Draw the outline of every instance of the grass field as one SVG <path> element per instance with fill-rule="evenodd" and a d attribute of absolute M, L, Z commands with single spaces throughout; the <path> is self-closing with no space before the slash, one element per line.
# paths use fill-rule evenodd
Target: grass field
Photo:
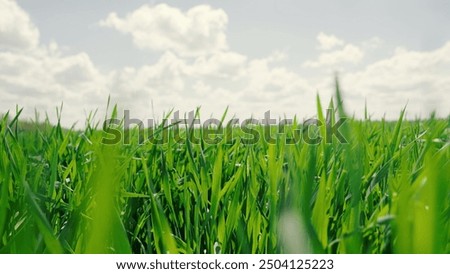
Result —
<path fill-rule="evenodd" d="M 245 134 L 237 132 L 232 139 L 214 143 L 175 141 L 173 128 L 160 125 L 152 132 L 153 136 L 168 134 L 167 143 L 139 142 L 137 129 L 131 131 L 130 144 L 104 145 L 105 133 L 100 126 L 89 125 L 82 131 L 65 129 L 59 124 L 21 122 L 20 111 L 3 116 L 0 125 L 0 253 L 290 253 L 294 252 L 329 253 L 450 253 L 450 172 L 449 119 L 404 120 L 404 111 L 399 110 L 398 121 L 373 121 L 369 118 L 347 120 L 340 129 L 348 143 L 341 143 L 334 137 L 331 143 L 323 141 L 315 145 L 305 143 L 287 144 L 286 139 L 292 136 L 299 123 L 286 126 L 284 133 L 274 134 L 275 142 L 269 143 L 262 139 L 253 144 L 244 143 Z M 329 104 L 333 121 L 346 116 L 338 90 L 335 100 Z M 317 119 L 325 124 L 325 108 L 317 98 Z M 203 128 L 186 128 L 183 134 L 202 134 Z M 316 127 L 315 134 L 326 135 L 326 127 Z M 255 130 L 264 135 L 264 126 L 256 126 Z M 238 131 L 229 127 L 228 132 Z"/>

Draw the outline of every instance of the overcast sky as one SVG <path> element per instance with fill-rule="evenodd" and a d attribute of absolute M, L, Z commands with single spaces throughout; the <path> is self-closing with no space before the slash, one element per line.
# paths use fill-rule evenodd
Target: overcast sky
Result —
<path fill-rule="evenodd" d="M 260 117 L 269 109 L 275 117 L 298 115 L 302 118 L 315 115 L 315 97 L 318 92 L 325 102 L 331 98 L 334 73 L 339 73 L 348 113 L 362 116 L 365 100 L 373 117 L 393 119 L 407 103 L 408 118 L 425 117 L 435 109 L 440 116 L 448 116 L 450 106 L 450 1 L 443 0 L 415 1 L 410 0 L 388 1 L 300 1 L 296 0 L 250 1 L 115 1 L 0 0 L 0 113 L 15 109 L 16 105 L 23 107 L 25 116 L 33 118 L 35 109 L 54 117 L 56 107 L 64 101 L 63 118 L 65 126 L 79 120 L 82 125 L 88 112 L 98 109 L 101 114 L 105 109 L 108 96 L 123 109 L 130 109 L 132 116 L 142 118 L 161 115 L 171 109 L 189 111 L 201 106 L 203 117 L 212 115 L 218 119 L 227 106 L 239 118 Z"/>

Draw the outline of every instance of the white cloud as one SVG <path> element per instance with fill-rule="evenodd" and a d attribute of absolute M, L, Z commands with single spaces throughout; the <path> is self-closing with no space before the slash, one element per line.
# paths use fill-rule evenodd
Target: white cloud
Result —
<path fill-rule="evenodd" d="M 99 72 L 85 53 L 61 57 L 52 55 L 43 48 L 30 53 L 0 52 L 0 95 L 3 99 L 0 104 L 2 111 L 14 109 L 16 104 L 25 108 L 24 113 L 25 117 L 33 117 L 35 107 L 40 113 L 48 111 L 50 117 L 54 117 L 54 108 L 64 102 L 65 106 L 64 112 L 67 117 L 67 125 L 77 121 L 82 121 L 84 117 L 84 110 L 88 111 L 95 110 L 104 103 L 108 93 L 106 89 L 106 77 Z"/>
<path fill-rule="evenodd" d="M 330 71 L 339 68 L 343 65 L 353 64 L 354 65 L 360 63 L 363 58 L 365 54 L 363 50 L 359 47 L 353 44 L 344 42 L 345 41 L 333 35 L 328 35 L 322 32 L 317 35 L 317 40 L 319 43 L 318 48 L 320 53 L 317 59 L 313 61 L 311 60 L 305 61 L 303 64 L 304 67 L 311 68 L 327 67 Z M 370 46 L 375 46 L 376 43 L 380 43 L 378 39 L 375 38 L 369 41 Z"/>
<path fill-rule="evenodd" d="M 295 113 L 298 109 L 293 105 L 286 108 L 286 104 L 298 100 L 309 88 L 308 83 L 297 74 L 281 64 L 287 57 L 284 53 L 277 51 L 265 58 L 253 59 L 238 53 L 216 47 L 201 46 L 205 53 L 195 56 L 181 57 L 180 50 L 173 46 L 173 51 L 165 51 L 155 63 L 137 67 L 126 67 L 107 72 L 99 70 L 86 53 L 64 55 L 56 43 L 45 45 L 38 42 L 31 50 L 18 52 L 7 49 L 0 50 L 0 106 L 3 110 L 14 109 L 16 104 L 25 108 L 24 117 L 33 117 L 35 108 L 42 113 L 47 111 L 53 117 L 55 113 L 54 108 L 64 101 L 63 120 L 66 126 L 78 120 L 82 122 L 86 115 L 85 111 L 90 111 L 98 108 L 103 109 L 110 93 L 114 103 L 118 103 L 122 109 L 130 109 L 133 115 L 142 118 L 152 115 L 151 102 L 153 101 L 155 114 L 160 114 L 173 108 L 183 111 L 190 111 L 202 105 L 202 114 L 207 116 L 212 113 L 219 115 L 230 105 L 230 111 L 246 118 L 252 114 L 262 115 L 268 108 L 280 115 L 284 113 Z M 184 16 L 193 20 L 211 20 L 201 14 L 204 9 L 216 12 L 220 15 L 222 11 L 203 6 L 190 9 Z M 194 46 L 190 45 L 184 50 L 189 51 Z M 173 12 L 172 8 L 164 7 L 166 9 Z M 175 38 L 174 43 L 180 41 Z M 18 7 L 22 13 L 27 14 Z"/>
<path fill-rule="evenodd" d="M 0 49 L 17 50 L 29 49 L 37 46 L 39 39 L 39 31 L 32 23 L 28 14 L 19 7 L 15 1 L 9 0 L 0 0 Z"/>
<path fill-rule="evenodd" d="M 85 118 L 83 111 L 95 110 L 100 104 L 104 104 L 105 98 L 108 94 L 106 88 L 106 81 L 107 75 L 102 74 L 92 62 L 87 54 L 82 52 L 75 55 L 64 56 L 55 42 L 45 45 L 39 43 L 39 31 L 32 23 L 28 14 L 18 6 L 16 2 L 5 0 L 0 0 L 0 98 L 1 96 L 0 107 L 1 111 L 14 110 L 16 105 L 24 108 L 24 117 L 33 117 L 35 108 L 42 113 L 48 111 L 50 118 L 55 116 L 54 108 L 64 102 L 65 104 L 64 112 L 67 117 L 67 125 Z"/>
<path fill-rule="evenodd" d="M 446 95 L 450 93 L 450 51 L 450 41 L 441 47 L 433 51 L 421 52 L 398 48 L 392 57 L 369 64 L 364 70 L 343 75 L 342 81 L 347 93 L 348 103 L 351 109 L 360 109 L 360 114 L 366 97 L 369 103 L 369 108 L 378 118 L 386 113 L 388 118 L 397 118 L 399 111 L 408 103 L 407 110 L 412 118 L 416 115 L 426 116 L 432 111 L 436 109 L 441 116 L 449 115 L 450 103 Z"/>
<path fill-rule="evenodd" d="M 251 58 L 228 49 L 224 30 L 228 16 L 222 11 L 205 6 L 197 6 L 185 12 L 165 5 L 145 6 L 121 19 L 111 14 L 103 23 L 132 35 L 134 40 L 142 30 L 142 43 L 152 49 L 163 51 L 157 62 L 139 67 L 124 67 L 102 72 L 86 53 L 64 55 L 55 42 L 47 45 L 38 42 L 39 32 L 29 19 L 28 15 L 15 2 L 0 0 L 1 4 L 13 5 L 17 18 L 8 21 L 26 22 L 27 29 L 36 31 L 16 31 L 19 37 L 35 37 L 31 39 L 20 38 L 28 43 L 5 43 L 0 49 L 0 106 L 1 111 L 13 110 L 16 104 L 25 108 L 25 117 L 33 117 L 34 108 L 52 115 L 55 107 L 64 102 L 63 120 L 67 126 L 76 121 L 82 122 L 85 117 L 85 112 L 105 107 L 108 94 L 120 107 L 130 109 L 133 115 L 142 118 L 152 116 L 152 100 L 155 114 L 159 115 L 170 110 L 190 111 L 201 104 L 203 118 L 214 112 L 216 118 L 230 105 L 230 114 L 236 113 L 239 118 L 248 118 L 252 113 L 259 117 L 269 108 L 275 116 L 300 114 L 300 118 L 315 114 L 314 99 L 317 89 L 324 99 L 332 90 L 332 86 L 325 86 L 333 77 L 329 74 L 314 74 L 316 70 L 307 78 L 286 66 L 285 62 L 288 57 L 285 53 L 277 51 L 267 57 Z M 359 70 L 359 66 L 341 76 L 348 111 L 362 114 L 365 97 L 369 100 L 369 109 L 379 118 L 386 112 L 394 119 L 409 98 L 408 111 L 413 114 L 424 114 L 435 108 L 441 111 L 440 115 L 448 115 L 449 102 L 443 95 L 450 93 L 450 42 L 435 51 L 421 52 L 398 48 L 394 55 L 386 59 L 376 61 Z M 320 52 L 317 60 L 305 62 L 304 67 L 334 67 L 343 64 L 358 64 L 366 54 L 357 45 L 337 42 L 343 40 L 336 38 L 334 42 L 322 42 L 327 52 Z M 11 36 L 10 24 L 0 23 L 0 38 Z M 150 25 L 130 27 L 146 20 L 140 13 L 153 15 Z M 198 45 L 189 38 L 189 31 L 197 35 Z M 162 42 L 148 43 L 159 36 L 164 36 Z M 178 25 L 178 19 L 191 23 L 184 27 Z M 205 24 L 198 26 L 190 21 L 204 20 Z M 375 45 L 380 42 L 375 39 L 368 44 Z M 149 33 L 158 33 L 153 39 Z M 163 29 L 172 30 L 164 34 Z M 210 17 L 212 13 L 220 18 Z M 3 41 L 14 41 L 9 38 Z"/>
<path fill-rule="evenodd" d="M 314 68 L 326 66 L 332 66 L 344 64 L 358 64 L 362 60 L 364 56 L 364 52 L 358 47 L 352 44 L 346 44 L 342 49 L 336 50 L 329 52 L 321 53 L 316 61 L 307 61 L 303 64 L 305 67 L 309 67 Z"/>
<path fill-rule="evenodd" d="M 234 52 L 219 52 L 209 57 L 201 57 L 197 58 L 194 65 L 196 72 L 201 75 L 212 77 L 216 77 L 230 79 L 236 79 L 243 75 L 243 69 L 246 65 L 248 57 Z"/>
<path fill-rule="evenodd" d="M 247 70 L 247 75 L 249 79 L 249 84 L 245 89 L 247 94 L 257 94 L 259 98 L 267 98 L 271 100 L 283 100 L 283 96 L 289 96 L 296 93 L 299 94 L 303 94 L 310 88 L 307 82 L 296 73 L 286 68 L 278 63 L 278 52 L 265 58 L 253 60 L 249 63 Z"/>
<path fill-rule="evenodd" d="M 323 50 L 330 50 L 336 47 L 345 45 L 344 44 L 344 41 L 340 39 L 333 35 L 328 35 L 322 32 L 320 32 L 317 36 L 317 41 L 319 42 L 318 49 Z"/>
<path fill-rule="evenodd" d="M 207 116 L 212 113 L 219 115 L 229 106 L 231 111 L 248 118 L 252 113 L 260 115 L 269 109 L 280 115 L 284 113 L 296 113 L 299 109 L 294 106 L 286 108 L 285 104 L 305 94 L 310 88 L 305 80 L 295 73 L 278 64 L 281 54 L 277 53 L 262 59 L 251 59 L 234 52 L 219 52 L 207 57 L 198 57 L 191 60 L 183 59 L 167 51 L 155 64 L 144 66 L 140 68 L 128 68 L 115 72 L 111 86 L 114 100 L 120 103 L 123 108 L 128 108 L 141 115 L 150 115 L 150 102 L 153 101 L 156 113 L 162 113 L 172 108 L 182 111 L 189 111 L 194 109 L 198 106 L 202 106 L 202 114 Z"/>
<path fill-rule="evenodd" d="M 101 21 L 100 25 L 118 30 L 123 33 L 131 35 L 136 46 L 141 49 L 148 49 L 158 51 L 163 51 L 170 50 L 182 56 L 196 56 L 214 53 L 228 48 L 225 31 L 228 21 L 227 13 L 220 9 L 214 9 L 207 5 L 202 5 L 196 6 L 184 12 L 177 8 L 171 7 L 165 4 L 159 4 L 155 6 L 144 5 L 122 18 L 115 13 L 110 13 L 106 19 Z"/>
<path fill-rule="evenodd" d="M 97 81 L 102 76 L 90 59 L 90 57 L 85 53 L 80 53 L 78 54 L 69 56 L 61 58 L 58 58 L 51 60 L 53 66 L 50 71 L 54 78 L 57 83 L 69 87 L 79 88 L 83 87 L 84 83 L 93 83 Z"/>

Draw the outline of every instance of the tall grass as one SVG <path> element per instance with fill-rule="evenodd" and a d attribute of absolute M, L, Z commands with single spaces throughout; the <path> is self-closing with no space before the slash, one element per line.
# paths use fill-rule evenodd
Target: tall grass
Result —
<path fill-rule="evenodd" d="M 213 144 L 200 139 L 200 143 L 176 140 L 173 129 L 162 124 L 157 126 L 154 135 L 167 134 L 169 142 L 162 144 L 139 141 L 139 130 L 131 130 L 130 145 L 103 145 L 104 131 L 91 123 L 82 131 L 63 128 L 59 122 L 53 126 L 47 121 L 40 123 L 25 123 L 19 120 L 21 111 L 4 115 L 0 123 L 0 253 L 274 253 L 297 252 L 338 253 L 450 253 L 450 174 L 449 119 L 404 120 L 405 110 L 401 110 L 398 121 L 373 121 L 367 116 L 362 120 L 350 119 L 340 128 L 348 142 L 343 144 L 335 138 L 312 146 L 304 142 L 289 145 L 286 141 L 300 125 L 296 122 L 277 134 L 273 143 L 266 143 L 263 138 L 252 146 L 243 142 L 244 134 L 237 134 L 231 142 L 223 141 Z M 339 89 L 336 84 L 336 100 L 328 105 L 328 118 L 333 122 L 346 115 Z M 317 119 L 326 125 L 326 116 L 321 101 L 317 98 Z M 186 128 L 183 134 L 202 134 L 203 128 Z M 315 132 L 323 137 L 327 136 L 326 127 L 321 127 Z M 263 136 L 266 128 L 258 126 L 254 128 Z M 115 109 L 112 116 L 118 116 Z"/>

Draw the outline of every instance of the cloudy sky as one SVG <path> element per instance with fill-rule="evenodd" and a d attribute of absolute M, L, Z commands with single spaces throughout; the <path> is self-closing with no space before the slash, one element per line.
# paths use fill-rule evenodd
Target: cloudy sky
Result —
<path fill-rule="evenodd" d="M 98 109 L 101 114 L 105 109 L 108 96 L 123 109 L 130 109 L 132 117 L 160 117 L 172 108 L 185 112 L 201 106 L 203 116 L 219 117 L 228 105 L 231 113 L 241 118 L 262 117 L 265 111 L 270 110 L 274 116 L 292 116 L 309 117 L 315 114 L 315 97 L 318 92 L 324 101 L 328 101 L 333 91 L 334 72 L 339 72 L 347 111 L 361 117 L 366 101 L 373 118 L 395 118 L 407 103 L 408 118 L 425 117 L 435 109 L 440 116 L 448 116 L 450 107 L 450 0 L 436 0 L 360 1 L 354 0 L 332 1 L 264 0 L 234 1 L 118 1 L 0 0 L 0 113 L 23 106 L 25 117 L 33 117 L 35 110 L 55 117 L 55 108 L 64 102 L 63 123 L 69 126 L 76 121 L 82 124 L 90 111 Z"/>

